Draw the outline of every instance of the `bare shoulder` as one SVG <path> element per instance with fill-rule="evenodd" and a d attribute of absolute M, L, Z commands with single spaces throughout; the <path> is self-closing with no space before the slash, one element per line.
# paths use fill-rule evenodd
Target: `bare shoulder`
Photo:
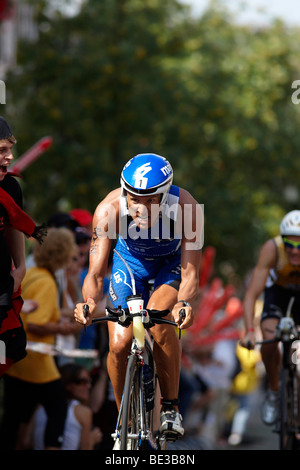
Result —
<path fill-rule="evenodd" d="M 119 203 L 121 192 L 121 188 L 117 188 L 109 193 L 98 205 L 95 210 L 94 217 L 96 220 L 104 216 L 106 216 L 107 217 L 110 213 L 116 215 L 118 215 L 119 211 Z"/>
<path fill-rule="evenodd" d="M 269 239 L 262 247 L 260 251 L 258 260 L 257 265 L 258 266 L 264 267 L 268 267 L 270 268 L 275 266 L 276 265 L 277 255 L 277 251 L 276 246 L 273 240 L 274 239 Z"/>
<path fill-rule="evenodd" d="M 181 205 L 186 204 L 198 204 L 198 203 L 195 199 L 190 193 L 190 192 L 182 188 L 179 188 L 179 202 Z"/>
<path fill-rule="evenodd" d="M 74 409 L 74 413 L 79 423 L 83 424 L 88 421 L 88 422 L 91 420 L 92 416 L 92 412 L 90 408 L 82 404 L 77 404 Z"/>

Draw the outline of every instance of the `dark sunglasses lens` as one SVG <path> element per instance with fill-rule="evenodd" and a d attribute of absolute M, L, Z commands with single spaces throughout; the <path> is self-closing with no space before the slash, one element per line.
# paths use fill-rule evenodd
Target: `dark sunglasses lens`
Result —
<path fill-rule="evenodd" d="M 286 247 L 292 249 L 296 247 L 299 251 L 300 249 L 300 243 L 296 245 L 293 244 L 287 241 L 284 241 L 285 248 Z"/>
<path fill-rule="evenodd" d="M 90 384 L 90 380 L 88 379 L 78 379 L 73 382 L 77 385 L 85 385 Z"/>

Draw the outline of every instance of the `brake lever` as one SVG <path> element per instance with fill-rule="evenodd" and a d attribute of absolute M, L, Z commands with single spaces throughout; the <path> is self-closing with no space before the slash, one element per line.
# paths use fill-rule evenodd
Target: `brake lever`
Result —
<path fill-rule="evenodd" d="M 84 317 L 87 318 L 89 311 L 89 306 L 88 304 L 84 304 L 83 309 Z M 84 324 L 84 333 L 86 336 L 86 332 L 87 328 L 86 324 Z"/>
<path fill-rule="evenodd" d="M 181 325 L 183 320 L 184 320 L 186 316 L 185 313 L 185 309 L 181 309 L 179 312 L 179 323 L 178 325 L 180 326 Z M 179 333 L 178 334 L 180 340 L 181 338 L 181 330 L 179 327 Z"/>

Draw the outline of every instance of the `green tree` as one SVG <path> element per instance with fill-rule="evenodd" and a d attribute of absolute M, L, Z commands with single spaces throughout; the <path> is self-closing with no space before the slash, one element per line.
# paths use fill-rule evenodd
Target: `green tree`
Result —
<path fill-rule="evenodd" d="M 24 43 L 19 45 L 18 70 L 12 72 L 8 80 L 16 104 L 15 119 L 20 148 L 25 149 L 42 135 L 53 135 L 54 147 L 35 164 L 35 171 L 26 171 L 25 180 L 29 187 L 28 206 L 40 218 L 51 212 L 62 199 L 73 206 L 81 205 L 93 210 L 100 199 L 119 184 L 119 176 L 123 165 L 134 154 L 156 148 L 158 154 L 163 150 L 162 133 L 162 123 L 169 113 L 174 114 L 173 89 L 176 85 L 176 78 L 161 66 L 164 57 L 180 55 L 183 41 L 177 33 L 177 23 L 183 9 L 178 2 L 167 0 L 161 6 L 159 1 L 106 0 L 99 2 L 87 1 L 76 17 L 66 17 L 56 12 L 46 14 L 46 3 L 40 3 L 37 19 L 40 29 L 39 41 L 35 43 Z"/>
<path fill-rule="evenodd" d="M 222 262 L 228 271 L 228 261 L 239 275 L 244 274 L 253 264 L 259 248 L 266 238 L 277 234 L 279 223 L 285 212 L 292 209 L 300 203 L 297 197 L 293 202 L 286 197 L 287 187 L 298 188 L 299 159 L 295 158 L 299 147 L 299 108 L 291 103 L 291 83 L 299 74 L 299 66 L 296 62 L 296 49 L 299 36 L 299 30 L 288 29 L 278 20 L 268 28 L 256 30 L 236 25 L 226 12 L 213 7 L 190 29 L 186 43 L 187 53 L 184 61 L 174 63 L 174 72 L 180 74 L 185 82 L 185 98 L 180 109 L 180 123 L 177 134 L 171 135 L 168 147 L 173 155 L 172 145 L 185 156 L 177 161 L 183 185 L 189 184 L 197 198 L 205 204 L 205 241 L 217 248 L 218 267 Z"/>
<path fill-rule="evenodd" d="M 118 185 L 121 168 L 128 159 L 137 153 L 150 151 L 167 156 L 175 170 L 175 183 L 188 189 L 198 201 L 205 205 L 205 243 L 213 245 L 217 251 L 217 267 L 224 275 L 233 269 L 241 279 L 253 264 L 257 251 L 266 238 L 276 234 L 280 220 L 285 212 L 298 206 L 299 142 L 299 108 L 291 102 L 293 80 L 300 78 L 297 51 L 300 33 L 276 21 L 267 28 L 257 29 L 238 25 L 219 2 L 213 2 L 201 18 L 192 18 L 188 10 L 176 0 L 105 0 L 98 2 L 87 0 L 78 14 L 68 17 L 60 12 L 47 9 L 47 2 L 33 2 L 37 6 L 38 42 L 19 44 L 18 67 L 10 72 L 7 102 L 11 103 L 10 114 L 19 141 L 18 150 L 20 154 L 44 135 L 53 135 L 54 146 L 24 173 L 24 181 L 27 207 L 37 219 L 44 220 L 58 208 L 85 207 L 92 211 L 104 196 Z M 297 193 L 294 199 L 288 197 L 293 191 Z"/>

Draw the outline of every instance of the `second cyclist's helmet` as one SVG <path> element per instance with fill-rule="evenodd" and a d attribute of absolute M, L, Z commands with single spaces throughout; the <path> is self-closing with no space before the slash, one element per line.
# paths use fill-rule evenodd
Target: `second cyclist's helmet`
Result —
<path fill-rule="evenodd" d="M 300 236 L 300 210 L 293 210 L 285 215 L 281 222 L 280 227 L 280 234 L 283 236 Z"/>
<path fill-rule="evenodd" d="M 136 195 L 151 195 L 160 194 L 162 195 L 160 204 L 165 203 L 169 190 L 173 180 L 173 171 L 171 165 L 164 157 L 150 153 L 140 154 L 134 157 L 126 163 L 121 174 L 121 182 L 122 194 L 126 191 Z"/>

